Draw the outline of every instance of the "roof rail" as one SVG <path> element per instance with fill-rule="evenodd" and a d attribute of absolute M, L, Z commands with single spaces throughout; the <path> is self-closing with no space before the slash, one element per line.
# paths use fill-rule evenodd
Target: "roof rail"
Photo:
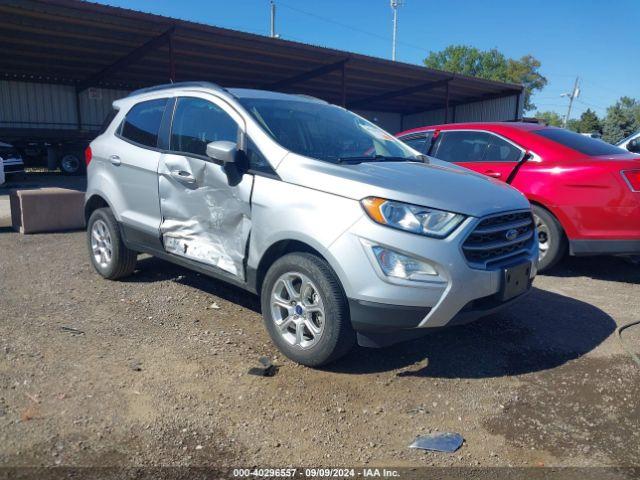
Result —
<path fill-rule="evenodd" d="M 315 101 L 319 103 L 327 104 L 330 103 L 326 101 L 317 97 L 305 94 L 295 94 L 296 96 L 310 100 L 311 100 Z"/>
<path fill-rule="evenodd" d="M 219 85 L 212 82 L 204 81 L 189 81 L 187 82 L 180 82 L 153 86 L 132 91 L 128 96 L 130 97 L 146 93 L 154 92 L 158 91 L 169 90 L 179 88 L 200 87 L 212 89 L 220 91 L 227 91 Z"/>

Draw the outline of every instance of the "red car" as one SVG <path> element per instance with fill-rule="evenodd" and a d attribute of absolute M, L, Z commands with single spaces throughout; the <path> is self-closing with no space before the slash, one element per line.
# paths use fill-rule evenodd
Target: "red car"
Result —
<path fill-rule="evenodd" d="M 498 122 L 494 123 L 464 123 L 429 126 L 405 131 L 396 135 L 415 149 L 432 157 L 457 164 L 494 178 L 507 182 L 525 194 L 531 203 L 537 226 L 540 244 L 540 270 L 548 269 L 560 260 L 568 250 L 571 255 L 596 255 L 600 254 L 633 255 L 640 254 L 640 156 L 601 141 L 563 129 L 532 123 Z"/>

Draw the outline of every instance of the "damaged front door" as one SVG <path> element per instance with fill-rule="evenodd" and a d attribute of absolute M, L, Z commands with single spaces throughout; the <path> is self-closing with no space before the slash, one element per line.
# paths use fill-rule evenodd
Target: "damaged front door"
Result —
<path fill-rule="evenodd" d="M 170 153 L 163 153 L 159 167 L 159 193 L 162 218 L 161 231 L 164 247 L 167 252 L 215 267 L 244 280 L 244 258 L 251 225 L 250 208 L 250 197 L 253 175 L 239 173 L 235 165 L 225 166 L 206 156 L 206 145 L 215 141 L 238 141 L 242 119 L 234 110 L 221 100 L 194 96 L 177 98 L 169 140 Z"/>

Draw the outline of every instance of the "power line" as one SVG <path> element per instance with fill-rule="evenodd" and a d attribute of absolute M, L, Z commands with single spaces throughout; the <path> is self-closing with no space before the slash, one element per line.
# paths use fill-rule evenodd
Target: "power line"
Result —
<path fill-rule="evenodd" d="M 582 80 L 585 82 L 602 90 L 605 90 L 609 92 L 614 93 L 619 96 L 622 96 L 619 90 L 615 90 L 609 87 L 606 87 L 594 82 L 591 80 Z"/>
<path fill-rule="evenodd" d="M 326 17 L 294 7 L 288 4 L 278 1 L 278 4 L 293 11 L 315 18 L 319 20 L 339 26 L 343 28 L 373 37 L 386 42 L 392 40 L 392 37 L 377 34 L 373 32 L 366 30 Z M 414 44 L 402 41 L 397 41 L 398 44 L 426 53 L 427 49 L 425 47 L 421 47 Z"/>
<path fill-rule="evenodd" d="M 602 106 L 593 104 L 588 102 L 582 101 L 584 100 L 577 99 L 578 102 L 586 106 L 591 107 L 598 109 L 606 109 L 607 107 Z"/>

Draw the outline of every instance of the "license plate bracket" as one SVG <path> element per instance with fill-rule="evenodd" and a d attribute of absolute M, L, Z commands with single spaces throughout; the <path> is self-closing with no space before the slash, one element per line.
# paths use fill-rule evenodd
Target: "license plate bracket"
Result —
<path fill-rule="evenodd" d="M 531 263 L 527 262 L 519 265 L 503 269 L 503 273 L 501 293 L 501 300 L 506 301 L 524 293 L 528 290 L 531 270 Z"/>

